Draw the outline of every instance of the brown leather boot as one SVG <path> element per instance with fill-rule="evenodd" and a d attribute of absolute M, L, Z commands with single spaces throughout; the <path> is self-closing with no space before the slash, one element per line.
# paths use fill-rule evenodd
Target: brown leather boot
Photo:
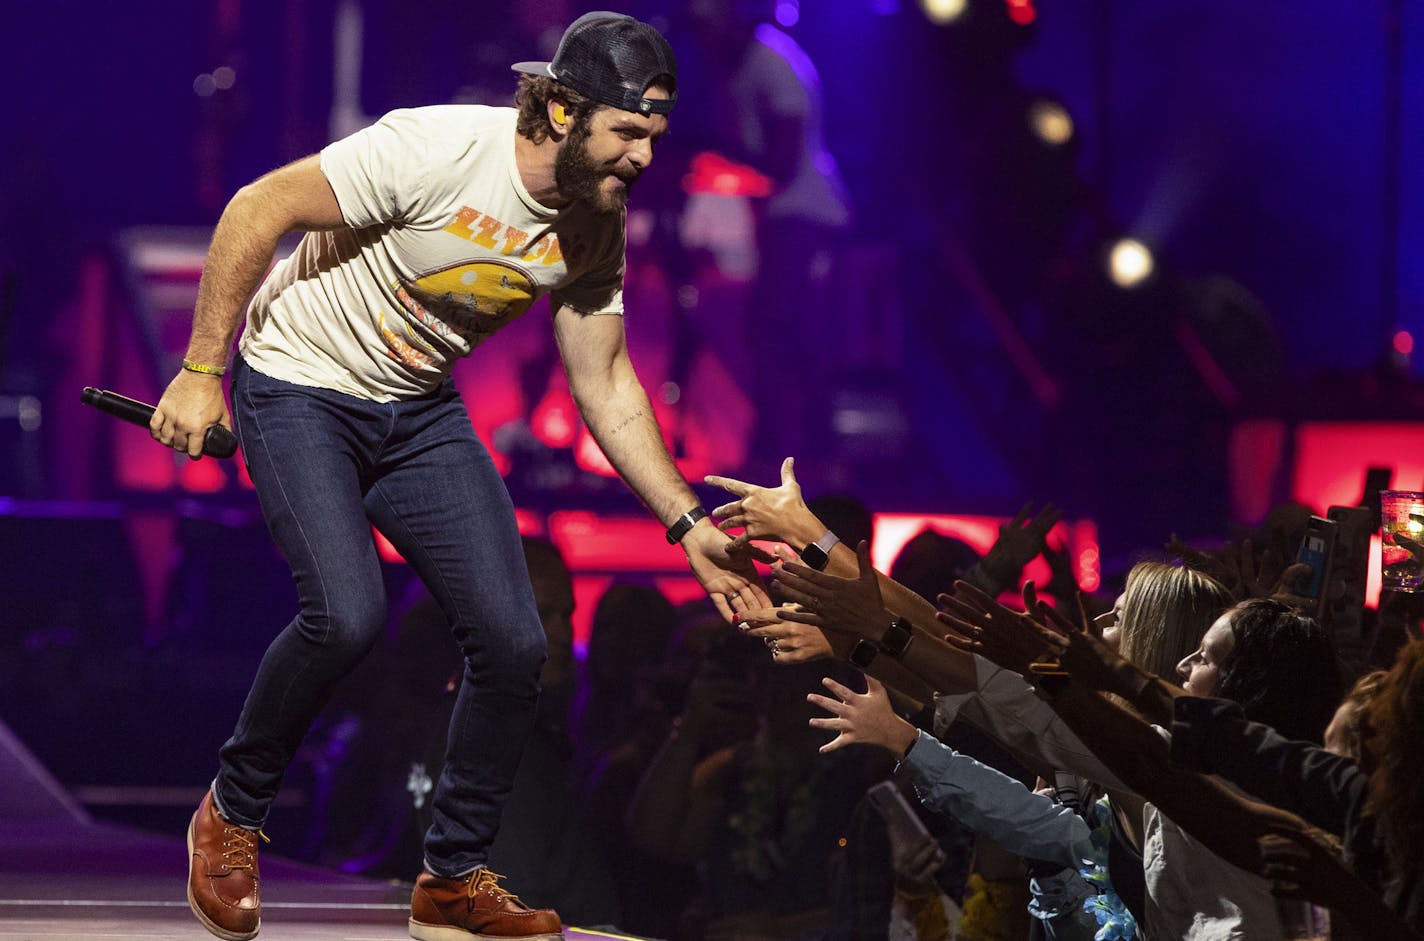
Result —
<path fill-rule="evenodd" d="M 499 886 L 498 881 L 502 876 L 481 868 L 470 875 L 457 879 L 446 879 L 424 871 L 417 880 L 412 899 L 412 913 L 409 923 L 411 937 L 420 941 L 505 941 L 512 938 L 521 941 L 562 941 L 561 923 L 556 911 L 545 909 L 535 910 L 527 907 L 513 894 Z"/>
<path fill-rule="evenodd" d="M 259 838 L 267 839 L 261 832 L 230 825 L 218 813 L 210 789 L 192 818 L 187 835 L 190 863 L 187 897 L 193 912 L 208 931 L 226 941 L 247 941 L 257 935 L 260 925 L 259 879 L 257 858 Z"/>

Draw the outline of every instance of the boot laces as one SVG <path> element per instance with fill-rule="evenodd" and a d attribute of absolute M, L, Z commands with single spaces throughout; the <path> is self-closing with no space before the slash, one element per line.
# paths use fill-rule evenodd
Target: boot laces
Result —
<path fill-rule="evenodd" d="M 222 852 L 226 868 L 234 870 L 255 868 L 257 852 L 257 839 L 271 843 L 264 833 L 234 826 L 228 825 L 223 828 L 224 839 Z"/>
<path fill-rule="evenodd" d="M 496 902 L 502 902 L 507 899 L 519 902 L 518 896 L 499 885 L 498 881 L 507 877 L 487 869 L 480 869 L 475 871 L 468 883 L 469 901 L 472 907 L 478 891 L 486 889 Z"/>

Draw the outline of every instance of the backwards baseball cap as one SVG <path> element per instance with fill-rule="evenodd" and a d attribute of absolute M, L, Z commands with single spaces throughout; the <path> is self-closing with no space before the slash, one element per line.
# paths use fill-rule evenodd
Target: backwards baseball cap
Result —
<path fill-rule="evenodd" d="M 620 109 L 643 114 L 669 114 L 676 102 L 676 64 L 672 49 L 663 36 L 651 26 L 632 17 L 612 12 L 599 11 L 582 15 L 566 28 L 552 62 L 520 62 L 512 66 L 514 71 L 550 77 L 595 101 Z M 643 96 L 646 89 L 664 77 L 672 82 L 668 99 L 650 99 Z"/>

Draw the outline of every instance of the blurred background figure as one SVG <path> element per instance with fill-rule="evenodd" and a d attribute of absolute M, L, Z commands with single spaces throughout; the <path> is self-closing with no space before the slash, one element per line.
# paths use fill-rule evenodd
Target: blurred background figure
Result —
<path fill-rule="evenodd" d="M 848 748 L 841 757 L 817 753 L 822 735 L 807 724 L 813 713 L 805 696 L 828 671 L 823 664 L 775 667 L 761 642 L 724 632 L 707 652 L 688 692 L 686 707 L 644 776 L 627 818 L 634 844 L 661 860 L 695 864 L 701 880 L 701 895 L 685 914 L 677 937 L 693 941 L 788 941 L 821 937 L 831 924 L 832 864 L 856 803 L 869 785 L 889 771 L 884 757 L 867 748 Z"/>
<path fill-rule="evenodd" d="M 853 220 L 847 189 L 823 135 L 825 103 L 821 79 L 808 53 L 786 32 L 774 25 L 775 4 L 769 0 L 693 0 L 686 10 L 705 72 L 691 102 L 705 106 L 714 151 L 759 173 L 767 182 L 750 214 L 747 196 L 701 195 L 687 210 L 755 221 L 754 229 L 723 225 L 713 251 L 722 253 L 735 278 L 751 282 L 745 315 L 735 320 L 732 335 L 745 338 L 747 355 L 737 374 L 749 380 L 759 413 L 753 455 L 791 454 L 813 460 L 829 431 L 829 401 L 817 393 L 846 361 L 837 343 L 836 318 L 842 314 L 835 290 L 840 254 Z M 767 341 L 773 335 L 792 340 L 799 349 L 795 383 L 785 381 L 784 345 Z"/>

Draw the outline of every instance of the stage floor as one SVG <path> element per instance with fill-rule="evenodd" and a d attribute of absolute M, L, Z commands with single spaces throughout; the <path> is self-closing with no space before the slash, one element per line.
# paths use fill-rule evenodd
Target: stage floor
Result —
<path fill-rule="evenodd" d="M 115 826 L 48 815 L 29 819 L 0 819 L 0 941 L 114 941 L 125 939 L 200 941 L 211 937 L 190 912 L 185 897 L 187 854 L 181 834 L 171 839 Z M 411 885 L 361 879 L 263 854 L 263 925 L 258 941 L 406 941 Z M 607 939 L 627 936 L 565 928 L 566 939 Z"/>

